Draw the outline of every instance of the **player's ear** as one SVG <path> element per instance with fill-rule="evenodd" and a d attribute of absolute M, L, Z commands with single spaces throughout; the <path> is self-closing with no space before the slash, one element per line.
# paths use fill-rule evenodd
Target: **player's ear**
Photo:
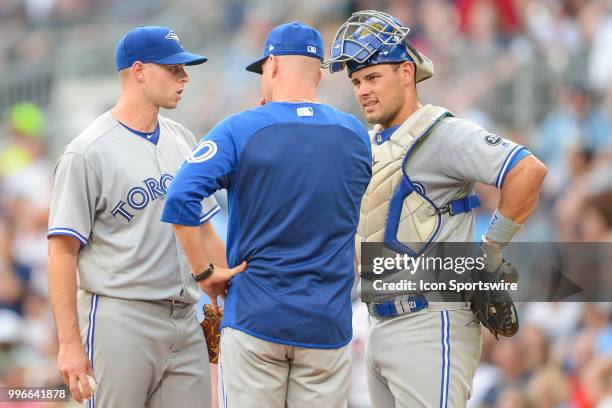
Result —
<path fill-rule="evenodd" d="M 269 56 L 270 70 L 270 77 L 273 78 L 277 75 L 279 59 L 274 56 L 275 55 L 271 55 Z"/>
<path fill-rule="evenodd" d="M 136 63 L 135 61 L 130 69 L 131 69 L 132 76 L 141 82 L 145 80 L 145 76 L 144 72 L 146 68 L 144 64 L 140 61 L 136 61 Z"/>
<path fill-rule="evenodd" d="M 404 61 L 400 66 L 400 70 L 402 75 L 402 80 L 406 86 L 412 86 L 414 82 L 415 74 L 415 66 L 412 62 L 408 61 Z"/>
<path fill-rule="evenodd" d="M 323 70 L 319 69 L 317 78 L 316 82 L 317 86 L 320 82 L 322 78 L 322 71 Z"/>

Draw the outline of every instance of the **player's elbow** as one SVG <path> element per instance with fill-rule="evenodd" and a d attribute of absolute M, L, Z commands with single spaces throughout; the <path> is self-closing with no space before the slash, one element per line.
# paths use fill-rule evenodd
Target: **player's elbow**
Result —
<path fill-rule="evenodd" d="M 533 186 L 534 190 L 540 191 L 539 190 L 547 174 L 547 166 L 533 155 L 529 155 L 519 162 L 516 167 L 509 175 L 512 178 L 516 177 L 524 180 L 528 180 L 530 185 Z"/>
<path fill-rule="evenodd" d="M 527 172 L 528 176 L 538 188 L 541 186 L 546 176 L 548 171 L 547 166 L 534 156 L 532 155 L 528 157 L 531 159 L 526 163 L 528 166 Z"/>

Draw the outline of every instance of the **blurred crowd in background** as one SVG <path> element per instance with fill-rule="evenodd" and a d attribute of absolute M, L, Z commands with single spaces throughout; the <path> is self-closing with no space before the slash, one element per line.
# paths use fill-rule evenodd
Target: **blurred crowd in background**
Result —
<path fill-rule="evenodd" d="M 57 347 L 46 286 L 46 233 L 53 165 L 63 147 L 98 115 L 112 106 L 118 93 L 114 68 L 114 47 L 120 36 L 138 24 L 172 26 L 186 47 L 209 57 L 209 63 L 188 70 L 192 80 L 177 111 L 162 113 L 183 123 L 199 136 L 228 114 L 256 105 L 259 95 L 258 77 L 243 70 L 246 65 L 261 54 L 266 35 L 274 25 L 297 19 L 320 29 L 329 48 L 336 29 L 354 10 L 375 9 L 389 12 L 411 28 L 410 41 L 435 63 L 436 76 L 417 87 L 422 102 L 442 105 L 496 133 L 529 147 L 549 168 L 538 208 L 516 240 L 547 242 L 612 242 L 612 1 L 606 0 L 195 0 L 160 1 L 109 0 L 0 0 L 0 271 L 0 386 L 55 386 L 62 383 L 56 367 Z M 521 330 L 515 338 L 497 341 L 484 332 L 482 362 L 477 372 L 470 407 L 511 408 L 612 408 L 612 306 L 607 303 L 567 303 L 532 303 L 520 305 Z M 362 360 L 367 314 L 357 300 L 355 304 L 354 373 L 351 395 L 351 407 L 369 407 Z M 347 75 L 325 73 L 318 99 L 360 116 Z M 498 202 L 498 190 L 487 186 L 477 186 L 483 205 L 477 214 L 478 225 L 483 229 Z M 216 217 L 215 224 L 224 235 L 225 214 Z"/>

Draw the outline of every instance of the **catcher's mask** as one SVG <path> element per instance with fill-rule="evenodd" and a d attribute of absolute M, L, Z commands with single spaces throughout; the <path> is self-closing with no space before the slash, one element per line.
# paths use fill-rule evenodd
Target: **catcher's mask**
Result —
<path fill-rule="evenodd" d="M 415 81 L 419 82 L 433 76 L 434 72 L 433 63 L 413 47 L 406 38 L 411 29 L 402 26 L 401 22 L 389 14 L 373 10 L 367 10 L 354 13 L 337 31 L 331 49 L 330 58 L 323 63 L 323 68 L 329 68 L 332 74 L 341 71 L 346 67 L 349 77 L 356 71 L 370 65 L 410 61 L 415 64 L 416 70 Z"/>

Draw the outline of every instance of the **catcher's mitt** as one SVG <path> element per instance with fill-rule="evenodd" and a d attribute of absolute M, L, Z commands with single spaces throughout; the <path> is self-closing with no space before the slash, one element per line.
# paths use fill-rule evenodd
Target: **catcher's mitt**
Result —
<path fill-rule="evenodd" d="M 474 290 L 471 294 L 471 308 L 482 325 L 486 327 L 497 339 L 500 334 L 506 337 L 512 337 L 518 332 L 519 328 L 518 315 L 515 306 L 509 293 L 505 290 Z M 491 283 L 498 282 L 497 276 L 482 269 L 473 269 L 470 273 L 471 280 L 474 282 L 487 282 Z M 504 260 L 500 269 L 515 268 L 510 264 Z"/>
<path fill-rule="evenodd" d="M 206 304 L 203 306 L 204 318 L 200 324 L 204 333 L 208 351 L 209 362 L 215 364 L 219 363 L 218 362 L 220 339 L 220 327 L 223 314 L 223 309 L 219 307 L 219 314 L 216 313 L 211 304 Z"/>

